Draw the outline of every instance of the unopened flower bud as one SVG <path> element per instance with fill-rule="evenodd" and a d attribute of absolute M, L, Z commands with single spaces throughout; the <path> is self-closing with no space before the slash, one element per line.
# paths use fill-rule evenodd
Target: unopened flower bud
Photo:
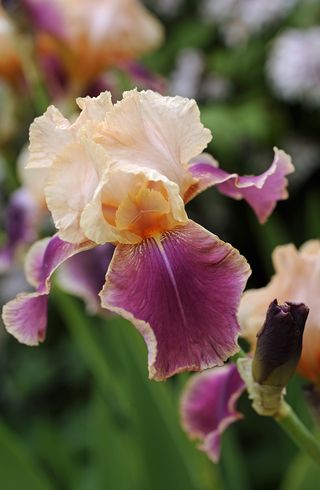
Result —
<path fill-rule="evenodd" d="M 309 309 L 304 303 L 297 303 L 287 302 L 282 305 L 278 305 L 276 298 L 270 305 L 267 312 L 265 323 L 257 335 L 257 342 L 255 354 L 252 366 L 252 372 L 254 381 L 262 385 L 278 387 L 285 387 L 293 374 L 296 368 L 300 358 L 302 349 L 302 341 L 305 324 L 309 313 Z"/>

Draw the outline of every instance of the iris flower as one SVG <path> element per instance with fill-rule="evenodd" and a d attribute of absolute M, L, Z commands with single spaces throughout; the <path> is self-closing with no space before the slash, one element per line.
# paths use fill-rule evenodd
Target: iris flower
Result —
<path fill-rule="evenodd" d="M 36 40 L 37 50 L 45 72 L 58 83 L 62 81 L 70 82 L 71 88 L 76 90 L 76 94 L 81 94 L 83 90 L 98 82 L 98 78 L 105 70 L 127 64 L 128 69 L 134 76 L 138 68 L 133 62 L 142 55 L 157 48 L 163 39 L 163 29 L 160 22 L 137 0 L 23 0 L 24 5 L 36 29 Z M 144 78 L 143 70 L 137 73 L 137 78 Z"/>
<path fill-rule="evenodd" d="M 47 306 L 51 274 L 65 261 L 80 252 L 111 243 L 115 248 L 100 294 L 102 307 L 119 314 L 132 322 L 143 336 L 148 346 L 149 376 L 159 381 L 184 370 L 200 370 L 221 364 L 238 349 L 237 340 L 239 329 L 236 314 L 241 295 L 250 272 L 249 265 L 236 249 L 188 218 L 184 204 L 208 185 L 221 185 L 221 190 L 237 198 L 242 196 L 257 207 L 256 201 L 260 198 L 264 212 L 271 209 L 286 185 L 285 174 L 293 170 L 290 158 L 283 152 L 276 149 L 276 158 L 269 170 L 260 177 L 242 177 L 223 173 L 201 153 L 211 139 L 211 132 L 203 127 L 195 101 L 179 97 L 165 97 L 153 91 L 134 91 L 125 92 L 122 100 L 113 105 L 110 93 L 106 92 L 95 98 L 85 97 L 77 101 L 82 112 L 72 125 L 54 106 L 49 107 L 45 114 L 35 120 L 30 129 L 30 157 L 27 168 L 48 171 L 44 189 L 47 204 L 58 232 L 54 236 L 35 243 L 27 256 L 26 271 L 28 281 L 36 287 L 36 292 L 19 296 L 4 306 L 3 317 L 7 330 L 20 341 L 34 346 L 45 339 Z M 251 188 L 253 196 L 246 196 Z"/>

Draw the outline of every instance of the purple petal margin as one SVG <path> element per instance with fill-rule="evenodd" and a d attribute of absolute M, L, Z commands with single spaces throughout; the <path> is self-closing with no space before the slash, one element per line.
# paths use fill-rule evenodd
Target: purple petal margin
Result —
<path fill-rule="evenodd" d="M 215 463 L 219 460 L 221 448 L 221 441 L 222 433 L 233 423 L 244 416 L 236 410 L 236 404 L 238 399 L 245 389 L 245 385 L 238 372 L 236 365 L 232 364 L 228 364 L 222 367 L 211 369 L 200 374 L 191 377 L 184 390 L 181 400 L 181 414 L 182 426 L 191 439 L 200 439 L 202 442 L 198 448 L 207 453 L 208 457 Z"/>
<path fill-rule="evenodd" d="M 221 169 L 214 164 L 217 162 L 201 161 L 201 155 L 198 161 L 193 161 L 189 166 L 189 170 L 198 181 L 187 194 L 187 201 L 188 201 L 204 190 L 212 186 L 216 186 L 221 193 L 238 200 L 243 199 L 251 206 L 262 224 L 266 221 L 276 206 L 277 201 L 286 199 L 288 197 L 286 176 L 294 171 L 294 167 L 289 156 L 284 151 L 274 148 L 275 155 L 273 162 L 267 171 L 258 176 L 240 176 L 236 173 L 230 174 Z"/>
<path fill-rule="evenodd" d="M 117 246 L 106 277 L 106 283 L 100 295 L 102 306 L 121 315 L 133 322 L 144 338 L 148 347 L 149 367 L 149 377 L 158 380 L 162 380 L 176 373 L 184 371 L 198 371 L 208 367 L 219 365 L 238 350 L 237 339 L 239 332 L 239 327 L 236 316 L 240 298 L 250 272 L 249 266 L 244 258 L 234 248 L 192 221 L 157 238 L 148 239 L 137 245 L 122 245 Z"/>
<path fill-rule="evenodd" d="M 108 243 L 80 253 L 66 260 L 59 269 L 58 274 L 58 281 L 60 286 L 71 295 L 77 296 L 85 301 L 88 312 L 93 313 L 102 312 L 99 294 L 105 282 L 105 275 L 114 252 L 114 246 Z"/>
<path fill-rule="evenodd" d="M 13 264 L 17 250 L 22 246 L 30 243 L 35 240 L 37 233 L 37 224 L 39 217 L 39 210 L 32 197 L 28 191 L 24 188 L 20 188 L 12 194 L 6 211 L 6 219 L 5 226 L 7 238 L 5 245 L 0 251 L 0 272 L 5 272 Z"/>
<path fill-rule="evenodd" d="M 26 261 L 26 272 L 29 282 L 37 288 L 36 293 L 23 293 L 19 295 L 14 299 L 10 301 L 3 307 L 2 316 L 3 321 L 8 332 L 18 339 L 22 343 L 32 346 L 37 344 L 45 339 L 47 320 L 47 309 L 48 295 L 50 291 L 50 279 L 53 273 L 60 264 L 73 255 L 92 246 L 91 242 L 82 243 L 80 245 L 64 242 L 56 235 L 50 239 L 45 239 L 35 243 L 29 252 Z"/>

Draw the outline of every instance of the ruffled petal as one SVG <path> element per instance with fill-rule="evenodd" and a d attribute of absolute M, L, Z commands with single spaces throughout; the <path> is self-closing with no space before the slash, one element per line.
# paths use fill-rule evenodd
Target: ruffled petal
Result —
<path fill-rule="evenodd" d="M 241 294 L 251 270 L 245 259 L 231 246 L 190 220 L 187 224 L 156 238 L 148 239 L 137 245 L 122 245 L 117 246 L 106 277 L 106 283 L 100 294 L 102 306 L 123 316 L 133 322 L 143 336 L 148 346 L 149 362 L 149 376 L 157 380 L 161 380 L 181 371 L 200 370 L 222 364 L 230 356 L 238 350 L 237 341 L 239 330 L 236 314 Z"/>
<path fill-rule="evenodd" d="M 98 246 L 93 249 L 82 252 L 66 260 L 58 270 L 57 275 L 59 286 L 72 295 L 78 296 L 85 301 L 88 312 L 93 313 L 97 313 L 101 311 L 101 306 L 99 294 L 104 284 L 106 271 L 112 258 L 114 250 L 114 246 L 110 244 Z"/>
<path fill-rule="evenodd" d="M 45 194 L 48 207 L 51 212 L 56 227 L 59 231 L 59 234 L 62 239 L 74 243 L 78 243 L 87 239 L 80 226 L 80 221 L 81 215 L 86 205 L 91 199 L 98 184 L 98 174 L 90 157 L 90 154 L 86 150 L 85 146 L 79 143 L 75 143 L 68 145 L 66 149 L 57 156 L 49 171 L 45 188 Z"/>
<path fill-rule="evenodd" d="M 0 272 L 4 272 L 12 265 L 17 251 L 21 246 L 28 244 L 34 240 L 35 240 L 37 232 L 37 223 L 39 216 L 39 210 L 28 190 L 24 188 L 20 188 L 12 194 L 6 212 L 6 230 L 7 239 L 4 247 L 0 249 Z"/>
<path fill-rule="evenodd" d="M 236 173 L 230 174 L 219 168 L 217 162 L 213 159 L 204 158 L 203 160 L 199 157 L 189 165 L 189 170 L 194 177 L 198 179 L 197 183 L 192 185 L 187 191 L 185 197 L 185 201 L 189 201 L 198 194 L 204 190 L 212 186 L 216 186 L 219 191 L 224 194 L 235 199 L 245 199 L 253 209 L 261 223 L 265 222 L 272 212 L 276 205 L 277 201 L 286 199 L 288 197 L 286 176 L 294 171 L 294 167 L 289 156 L 284 151 L 274 148 L 275 155 L 273 162 L 267 171 L 258 176 L 240 176 Z"/>
<path fill-rule="evenodd" d="M 67 145 L 73 141 L 73 136 L 70 131 L 70 122 L 62 115 L 58 109 L 53 106 L 49 106 L 45 113 L 41 116 L 36 118 L 31 125 L 29 134 L 30 142 L 29 148 L 30 152 L 30 157 L 26 168 L 35 168 L 50 167 L 58 153 Z"/>
<path fill-rule="evenodd" d="M 57 156 L 60 155 L 67 146 L 73 143 L 80 142 L 79 137 L 79 131 L 88 121 L 102 122 L 109 111 L 113 109 L 110 92 L 105 92 L 96 97 L 77 98 L 77 103 L 82 112 L 72 125 L 61 113 L 55 106 L 49 106 L 45 113 L 41 116 L 36 118 L 30 127 L 30 143 L 29 147 L 30 155 L 27 168 L 34 168 L 51 167 Z"/>
<path fill-rule="evenodd" d="M 46 331 L 47 315 L 47 303 L 51 285 L 50 280 L 53 273 L 57 268 L 61 264 L 68 258 L 77 253 L 93 246 L 91 241 L 80 244 L 72 244 L 63 241 L 56 235 L 50 239 L 45 239 L 38 242 L 31 248 L 26 260 L 26 274 L 28 279 L 38 290 L 34 293 L 19 294 L 16 298 L 8 302 L 3 308 L 2 317 L 7 331 L 15 337 L 22 343 L 29 345 L 36 345 L 44 340 Z"/>
<path fill-rule="evenodd" d="M 237 412 L 236 405 L 238 399 L 245 389 L 245 384 L 238 372 L 236 365 L 232 364 L 228 364 L 222 367 L 209 370 L 194 376 L 190 379 L 185 388 L 181 401 L 181 414 L 182 424 L 185 430 L 191 439 L 200 439 L 202 442 L 199 448 L 204 451 L 213 462 L 218 462 L 220 456 L 221 446 L 221 437 L 224 431 L 233 423 L 243 417 L 241 413 Z"/>
<path fill-rule="evenodd" d="M 151 91 L 144 91 L 140 92 L 134 90 L 124 93 L 123 99 L 115 104 L 114 110 L 109 116 L 106 124 L 99 127 L 100 134 L 94 139 L 105 147 L 114 161 L 128 160 L 129 154 L 131 163 L 143 167 L 147 166 L 166 176 L 170 180 L 178 184 L 182 192 L 193 180 L 186 167 L 187 163 L 204 149 L 212 137 L 210 131 L 201 124 L 199 110 L 195 101 L 180 97 L 166 97 Z"/>

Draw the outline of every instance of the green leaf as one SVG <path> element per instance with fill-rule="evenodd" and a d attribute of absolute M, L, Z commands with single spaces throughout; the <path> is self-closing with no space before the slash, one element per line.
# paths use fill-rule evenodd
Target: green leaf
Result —
<path fill-rule="evenodd" d="M 310 459 L 307 455 L 303 454 L 299 454 L 293 461 L 287 473 L 282 486 L 281 485 L 281 490 L 315 490 L 318 486 L 317 482 L 320 482 L 320 468 L 314 463 Z"/>
<path fill-rule="evenodd" d="M 53 490 L 53 487 L 42 469 L 38 463 L 34 458 L 30 448 L 26 447 L 16 434 L 15 434 L 2 422 L 0 422 L 0 468 L 1 488 L 5 490 Z"/>

